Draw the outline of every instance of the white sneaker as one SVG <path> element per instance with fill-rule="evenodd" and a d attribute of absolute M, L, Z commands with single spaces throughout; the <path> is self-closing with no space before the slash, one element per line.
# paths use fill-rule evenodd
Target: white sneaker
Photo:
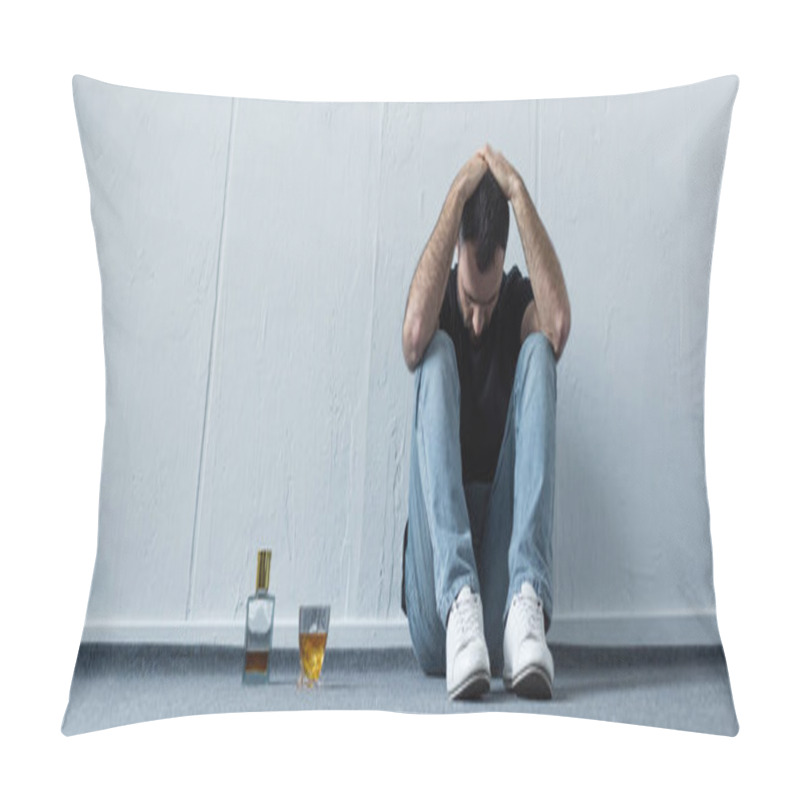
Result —
<path fill-rule="evenodd" d="M 513 597 L 506 623 L 503 646 L 504 660 L 503 678 L 505 687 L 520 696 L 536 699 L 551 699 L 554 674 L 553 659 L 545 640 L 544 621 L 542 604 L 531 585 L 527 582 L 522 585 L 520 593 Z"/>
<path fill-rule="evenodd" d="M 475 698 L 488 691 L 490 687 L 490 665 L 487 645 L 484 638 L 482 604 L 479 596 L 472 593 L 469 587 L 465 586 L 460 591 L 450 610 L 446 632 L 446 660 L 447 664 L 446 683 L 449 700 Z"/>

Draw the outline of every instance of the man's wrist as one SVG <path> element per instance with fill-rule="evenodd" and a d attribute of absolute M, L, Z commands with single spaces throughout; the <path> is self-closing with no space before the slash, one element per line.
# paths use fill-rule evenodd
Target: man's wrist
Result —
<path fill-rule="evenodd" d="M 457 214 L 459 219 L 468 198 L 465 195 L 465 186 L 462 181 L 458 181 L 452 186 L 447 199 L 448 203 Z"/>
<path fill-rule="evenodd" d="M 516 174 L 511 181 L 511 186 L 509 195 L 509 199 L 512 205 L 522 199 L 523 199 L 526 193 L 526 188 L 524 182 L 519 174 Z"/>

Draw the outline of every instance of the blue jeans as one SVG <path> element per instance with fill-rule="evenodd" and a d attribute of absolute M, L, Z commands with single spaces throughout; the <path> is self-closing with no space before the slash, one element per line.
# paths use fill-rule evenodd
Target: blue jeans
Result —
<path fill-rule="evenodd" d="M 494 676 L 502 672 L 504 624 L 512 598 L 528 580 L 543 602 L 546 631 L 552 618 L 552 532 L 555 452 L 556 360 L 550 341 L 540 332 L 529 335 L 521 345 L 494 482 L 463 484 L 460 439 L 460 385 L 453 343 L 446 333 L 437 330 L 416 370 L 409 492 L 409 517 L 405 575 L 405 599 L 412 645 L 422 669 L 429 674 L 444 675 L 446 667 L 445 643 L 447 614 L 457 594 L 465 584 L 482 597 L 485 635 Z"/>

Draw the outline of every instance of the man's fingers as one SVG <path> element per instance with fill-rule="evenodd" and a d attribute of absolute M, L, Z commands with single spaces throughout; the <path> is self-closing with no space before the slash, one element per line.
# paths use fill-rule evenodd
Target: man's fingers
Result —
<path fill-rule="evenodd" d="M 499 164 L 508 163 L 501 151 L 495 150 L 487 143 L 482 150 L 486 159 L 489 163 L 495 163 Z"/>
<path fill-rule="evenodd" d="M 496 151 L 492 150 L 490 146 L 487 143 L 482 150 L 483 157 L 487 164 L 489 165 L 493 172 L 496 172 L 496 168 L 499 167 L 501 162 Z"/>

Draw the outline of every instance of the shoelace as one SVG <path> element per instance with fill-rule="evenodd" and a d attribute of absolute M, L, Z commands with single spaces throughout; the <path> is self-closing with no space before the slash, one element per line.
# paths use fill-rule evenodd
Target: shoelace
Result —
<path fill-rule="evenodd" d="M 481 634 L 481 630 L 477 605 L 477 599 L 474 595 L 467 599 L 456 602 L 457 623 L 461 634 L 467 638 L 472 638 Z"/>
<path fill-rule="evenodd" d="M 535 638 L 542 638 L 544 624 L 542 606 L 541 601 L 537 598 L 533 598 L 523 595 L 521 595 L 515 598 L 515 602 L 521 609 L 528 631 L 534 634 Z"/>

